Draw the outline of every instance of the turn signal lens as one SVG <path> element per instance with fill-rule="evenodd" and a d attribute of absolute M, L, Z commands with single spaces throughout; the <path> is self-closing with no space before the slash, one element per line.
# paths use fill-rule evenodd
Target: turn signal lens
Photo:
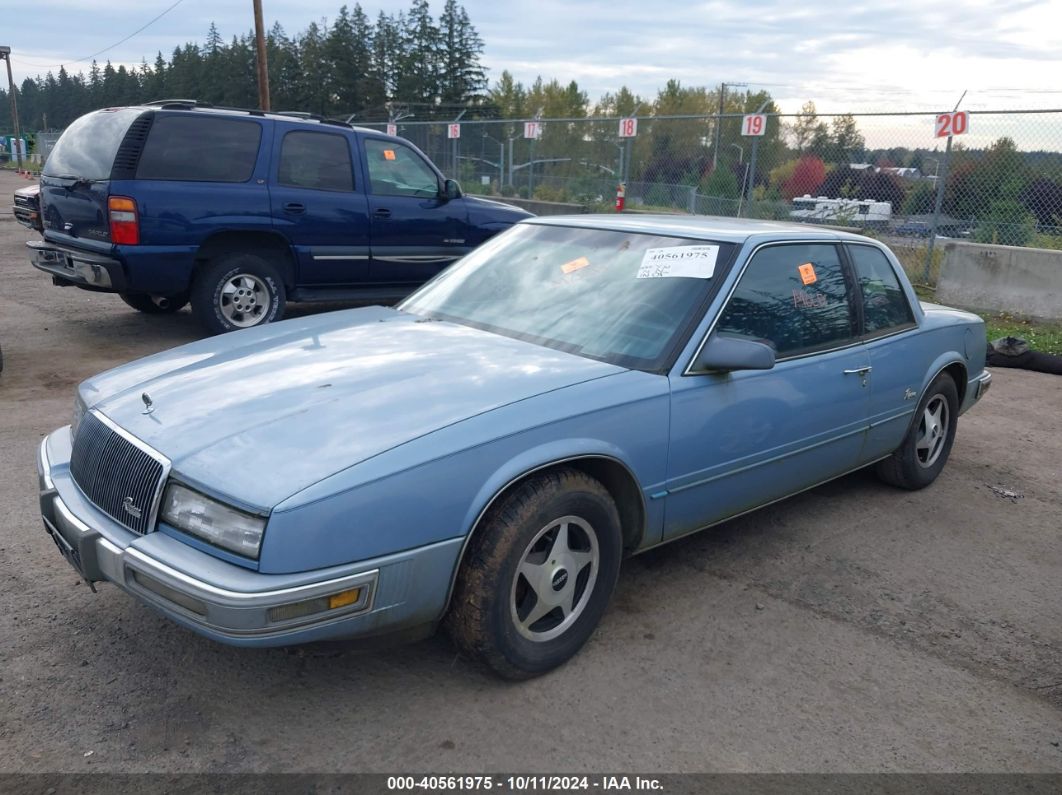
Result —
<path fill-rule="evenodd" d="M 360 588 L 349 589 L 349 590 L 334 594 L 329 597 L 329 609 L 334 609 L 347 606 L 356 603 L 360 596 L 361 592 Z"/>
<path fill-rule="evenodd" d="M 123 245 L 139 245 L 139 223 L 137 207 L 135 201 L 129 197 L 117 196 L 111 196 L 108 200 L 108 207 L 111 239 L 113 243 Z"/>

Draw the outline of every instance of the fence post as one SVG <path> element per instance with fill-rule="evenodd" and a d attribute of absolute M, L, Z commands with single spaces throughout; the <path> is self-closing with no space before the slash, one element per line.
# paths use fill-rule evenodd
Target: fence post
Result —
<path fill-rule="evenodd" d="M 691 186 L 689 189 L 689 193 L 687 201 L 688 207 L 688 212 L 691 214 L 696 214 L 696 204 L 697 186 Z"/>
<path fill-rule="evenodd" d="M 929 284 L 934 249 L 946 181 L 949 169 L 949 163 L 952 146 L 952 136 L 948 136 L 940 175 L 937 180 L 935 203 L 928 244 L 926 260 L 923 273 L 923 284 Z"/>

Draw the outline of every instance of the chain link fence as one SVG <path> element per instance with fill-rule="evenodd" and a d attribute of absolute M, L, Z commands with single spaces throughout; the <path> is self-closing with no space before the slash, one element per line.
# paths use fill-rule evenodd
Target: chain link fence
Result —
<path fill-rule="evenodd" d="M 574 203 L 598 212 L 613 210 L 618 184 L 625 183 L 627 210 L 691 213 L 856 227 L 889 243 L 916 281 L 933 284 L 939 264 L 941 238 L 1062 250 L 1062 110 L 970 112 L 962 135 L 936 137 L 939 113 L 872 113 L 836 115 L 767 114 L 763 136 L 743 136 L 743 115 L 638 117 L 635 136 L 622 138 L 619 118 L 461 121 L 456 132 L 450 123 L 398 121 L 397 132 L 426 152 L 445 172 L 459 180 L 468 193 Z"/>

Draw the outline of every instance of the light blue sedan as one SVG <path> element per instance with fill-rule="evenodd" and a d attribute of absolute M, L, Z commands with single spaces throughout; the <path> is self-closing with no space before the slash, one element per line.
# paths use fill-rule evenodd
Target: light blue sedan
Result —
<path fill-rule="evenodd" d="M 371 307 L 298 319 L 186 345 L 109 371 L 79 385 L 73 423 L 52 433 L 40 447 L 38 465 L 44 528 L 87 582 L 109 581 L 188 628 L 222 642 L 269 647 L 336 638 L 418 637 L 445 623 L 460 649 L 511 679 L 538 675 L 570 659 L 591 635 L 607 607 L 624 558 L 872 464 L 887 482 L 909 490 L 930 485 L 948 460 L 958 420 L 989 388 L 984 323 L 972 314 L 919 302 L 889 249 L 865 237 L 808 227 L 707 218 L 585 216 L 525 221 L 476 250 L 394 308 Z"/>

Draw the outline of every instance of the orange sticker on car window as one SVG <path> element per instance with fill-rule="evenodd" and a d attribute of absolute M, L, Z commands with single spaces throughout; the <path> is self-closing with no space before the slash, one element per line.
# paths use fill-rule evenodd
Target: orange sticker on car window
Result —
<path fill-rule="evenodd" d="M 564 274 L 568 274 L 588 266 L 590 262 L 587 257 L 582 256 L 564 264 L 561 269 Z"/>
<path fill-rule="evenodd" d="M 383 150 L 384 158 L 387 160 L 392 161 L 396 160 L 396 156 L 395 151 L 390 149 L 385 149 L 387 150 Z"/>
<path fill-rule="evenodd" d="M 804 285 L 809 285 L 814 283 L 818 280 L 812 263 L 808 262 L 799 266 L 798 271 Z"/>

